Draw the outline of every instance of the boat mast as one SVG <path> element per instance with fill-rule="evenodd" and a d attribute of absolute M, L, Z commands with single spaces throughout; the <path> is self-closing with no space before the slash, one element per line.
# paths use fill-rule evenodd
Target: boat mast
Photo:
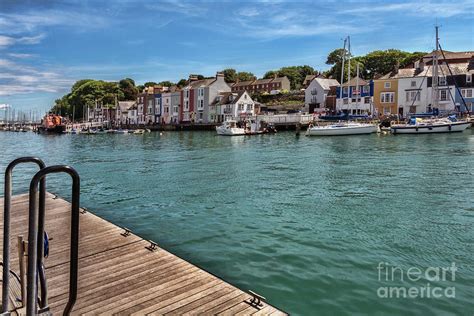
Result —
<path fill-rule="evenodd" d="M 356 89 L 357 93 L 356 98 L 356 111 L 358 108 L 359 104 L 359 100 L 361 93 L 359 85 L 359 64 L 357 61 L 356 66 Z"/>
<path fill-rule="evenodd" d="M 351 55 L 350 40 L 350 36 L 347 36 L 348 46 L 348 72 L 347 76 L 348 90 L 348 96 L 349 98 L 347 106 L 347 110 L 349 111 L 349 104 L 351 103 L 352 99 L 352 97 L 351 88 L 349 84 L 351 77 Z"/>
<path fill-rule="evenodd" d="M 432 112 L 434 108 L 438 108 L 439 102 L 439 94 L 438 89 L 439 91 L 438 84 L 439 79 L 438 68 L 439 64 L 438 63 L 439 41 L 439 26 L 437 25 L 435 26 L 436 34 L 436 46 L 435 50 L 433 54 L 433 66 L 432 87 Z"/>
<path fill-rule="evenodd" d="M 343 89 L 344 71 L 345 57 L 346 53 L 346 49 L 347 37 L 344 39 L 344 43 L 342 53 L 342 62 L 341 73 L 340 90 L 340 94 L 341 110 L 343 107 Z"/>

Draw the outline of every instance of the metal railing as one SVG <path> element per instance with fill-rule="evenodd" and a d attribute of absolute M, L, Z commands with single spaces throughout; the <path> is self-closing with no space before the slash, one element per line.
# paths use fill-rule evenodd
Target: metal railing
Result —
<path fill-rule="evenodd" d="M 15 160 L 9 164 L 6 170 L 5 177 L 4 228 L 4 258 L 3 277 L 2 312 L 8 313 L 9 291 L 9 254 L 11 199 L 11 184 L 12 170 L 17 164 L 25 162 L 35 162 L 40 166 L 40 170 L 35 174 L 30 183 L 29 192 L 28 250 L 26 298 L 26 315 L 35 315 L 49 310 L 48 304 L 46 280 L 43 262 L 44 254 L 45 199 L 46 189 L 45 184 L 47 175 L 54 173 L 68 173 L 72 179 L 71 227 L 70 246 L 69 289 L 69 298 L 63 314 L 69 316 L 77 298 L 78 258 L 79 236 L 80 180 L 78 173 L 70 166 L 61 165 L 46 167 L 40 159 L 31 157 L 23 157 Z M 41 297 L 40 304 L 38 304 L 38 277 L 41 285 Z M 40 195 L 38 200 L 38 185 Z"/>
<path fill-rule="evenodd" d="M 2 313 L 8 312 L 9 308 L 9 295 L 10 273 L 10 228 L 11 208 L 12 186 L 12 181 L 13 169 L 18 165 L 24 163 L 34 163 L 38 165 L 40 169 L 45 168 L 45 164 L 41 159 L 34 157 L 23 157 L 13 160 L 7 167 L 5 173 L 4 198 L 4 228 L 3 259 L 3 272 L 2 295 Z M 45 204 L 45 179 L 42 179 L 40 186 L 40 193 L 39 202 L 40 214 L 44 214 Z M 24 304 L 25 297 L 22 298 Z M 41 220 L 44 222 L 44 216 Z"/>

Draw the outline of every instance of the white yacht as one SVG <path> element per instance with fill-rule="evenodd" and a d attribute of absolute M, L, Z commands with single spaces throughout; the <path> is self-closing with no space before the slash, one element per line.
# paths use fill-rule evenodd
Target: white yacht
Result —
<path fill-rule="evenodd" d="M 445 118 L 441 119 L 430 119 L 426 120 L 416 119 L 411 119 L 408 124 L 398 124 L 392 125 L 390 129 L 393 134 L 419 134 L 438 133 L 461 132 L 470 127 L 471 123 L 468 121 L 458 121 L 452 118 Z"/>
<path fill-rule="evenodd" d="M 229 136 L 237 136 L 246 135 L 245 129 L 243 128 L 237 127 L 237 122 L 234 120 L 227 120 L 229 121 L 225 121 L 222 125 L 216 127 L 216 130 L 218 135 Z"/>
<path fill-rule="evenodd" d="M 327 136 L 350 135 L 369 134 L 377 132 L 377 126 L 374 124 L 370 124 L 350 122 L 342 122 L 340 123 L 332 124 L 324 126 L 312 126 L 308 128 L 306 135 L 311 136 Z"/>

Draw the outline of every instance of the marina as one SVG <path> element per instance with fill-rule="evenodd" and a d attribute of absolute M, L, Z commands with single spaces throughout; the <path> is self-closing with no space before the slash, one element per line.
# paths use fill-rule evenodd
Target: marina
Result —
<path fill-rule="evenodd" d="M 32 133 L 0 133 L 0 141 L 4 147 L 0 161 L 1 170 L 18 155 L 17 144 L 23 144 L 22 155 L 39 155 L 48 165 L 65 163 L 75 167 L 81 176 L 81 206 L 91 210 L 84 218 L 97 216 L 132 231 L 132 237 L 155 241 L 161 248 L 208 271 L 244 291 L 251 290 L 265 297 L 268 303 L 290 314 L 306 315 L 316 310 L 328 315 L 349 312 L 378 313 L 423 312 L 433 314 L 443 313 L 447 305 L 457 315 L 474 308 L 470 295 L 473 257 L 469 240 L 472 230 L 472 196 L 474 144 L 473 129 L 468 129 L 461 133 L 407 136 L 377 134 L 333 137 L 297 137 L 291 132 L 248 137 L 219 137 L 213 132 L 198 131 L 151 133 L 140 135 L 40 135 Z M 456 287 L 456 299 L 441 298 L 422 306 L 414 300 L 383 300 L 377 297 L 376 289 L 385 284 L 378 281 L 376 265 L 381 260 L 404 267 L 442 266 L 449 264 L 438 257 L 455 259 L 461 274 L 443 285 Z M 35 169 L 20 166 L 14 176 L 14 194 L 24 193 Z M 70 200 L 70 188 L 64 186 L 66 178 L 52 175 L 47 182 L 48 191 Z M 122 239 L 123 228 L 114 228 L 112 235 Z M 153 255 L 143 248 L 144 254 Z"/>

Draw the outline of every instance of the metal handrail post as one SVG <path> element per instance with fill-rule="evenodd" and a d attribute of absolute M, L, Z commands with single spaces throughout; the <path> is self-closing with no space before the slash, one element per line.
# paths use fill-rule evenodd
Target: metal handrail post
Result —
<path fill-rule="evenodd" d="M 28 316 L 32 316 L 37 314 L 37 290 L 36 277 L 38 273 L 37 268 L 42 262 L 42 257 L 38 258 L 38 236 L 44 236 L 44 223 L 39 223 L 39 218 L 44 215 L 44 210 L 36 211 L 36 201 L 38 190 L 38 184 L 47 174 L 56 173 L 66 173 L 70 175 L 72 179 L 72 199 L 71 222 L 70 251 L 70 267 L 69 290 L 69 298 L 64 311 L 64 315 L 69 315 L 74 305 L 77 298 L 78 255 L 79 233 L 79 216 L 80 194 L 80 178 L 77 172 L 73 168 L 68 166 L 59 165 L 47 167 L 37 172 L 30 183 L 29 200 L 28 253 L 27 298 L 26 312 Z M 43 214 L 37 214 L 42 212 Z"/>
<path fill-rule="evenodd" d="M 12 176 L 14 167 L 22 163 L 36 163 L 39 167 L 41 169 L 45 168 L 45 164 L 41 159 L 34 157 L 23 157 L 13 160 L 7 167 L 5 173 L 4 196 L 4 230 L 3 261 L 3 272 L 2 295 L 2 313 L 8 312 L 9 308 L 9 294 L 10 272 L 10 232 L 11 210 L 12 184 Z M 40 200 L 39 202 L 40 208 L 44 214 L 45 202 L 45 194 L 46 190 L 45 185 L 45 179 L 43 179 L 40 184 Z"/>

